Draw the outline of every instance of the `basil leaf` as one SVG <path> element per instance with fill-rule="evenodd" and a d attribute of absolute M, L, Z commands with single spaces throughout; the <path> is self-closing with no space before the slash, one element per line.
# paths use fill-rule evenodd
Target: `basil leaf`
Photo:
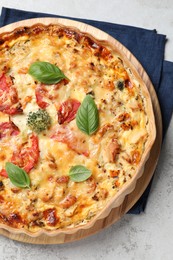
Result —
<path fill-rule="evenodd" d="M 39 62 L 35 62 L 32 64 L 31 65 L 28 72 L 32 77 L 41 82 L 47 84 L 54 84 L 59 82 L 63 79 L 67 78 L 60 69 L 56 66 L 48 62 L 44 62 L 38 61 Z"/>
<path fill-rule="evenodd" d="M 90 170 L 85 167 L 81 165 L 75 165 L 77 166 L 72 166 L 69 172 L 70 179 L 75 182 L 81 182 L 87 180 L 91 175 L 92 174 Z"/>
<path fill-rule="evenodd" d="M 7 162 L 5 166 L 5 168 L 7 172 L 9 178 L 13 185 L 17 186 L 15 187 L 26 188 L 30 188 L 30 179 L 28 175 L 24 170 L 12 163 L 8 162 Z"/>
<path fill-rule="evenodd" d="M 76 119 L 76 123 L 79 129 L 83 132 L 89 135 L 91 135 L 95 132 L 97 131 L 99 124 L 99 116 L 97 107 L 93 99 L 90 95 L 87 95 L 84 99 L 82 103 L 77 112 Z"/>

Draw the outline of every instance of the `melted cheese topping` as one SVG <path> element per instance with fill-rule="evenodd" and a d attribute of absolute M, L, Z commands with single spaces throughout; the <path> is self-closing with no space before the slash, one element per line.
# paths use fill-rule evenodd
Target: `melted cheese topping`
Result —
<path fill-rule="evenodd" d="M 23 114 L 10 116 L 10 120 L 20 129 L 20 134 L 0 139 L 0 170 L 4 168 L 5 163 L 10 157 L 17 144 L 26 142 L 32 131 L 26 125 L 28 113 L 32 111 L 37 111 L 39 107 L 36 101 L 35 90 L 40 83 L 34 80 L 27 72 L 31 64 L 36 61 L 46 61 L 57 65 L 70 80 L 67 84 L 61 85 L 57 90 L 55 85 L 45 86 L 49 93 L 43 98 L 49 105 L 46 109 L 53 121 L 50 129 L 38 135 L 40 153 L 38 162 L 29 174 L 31 181 L 31 189 L 20 189 L 13 186 L 9 179 L 0 176 L 1 184 L 0 194 L 3 199 L 0 205 L 0 218 L 2 222 L 17 228 L 22 227 L 34 232 L 42 228 L 50 230 L 76 226 L 86 223 L 102 209 L 108 202 L 134 175 L 145 149 L 145 144 L 148 137 L 147 126 L 148 119 L 145 109 L 145 97 L 137 80 L 118 54 L 107 47 L 100 45 L 84 35 L 75 33 L 71 31 L 59 29 L 55 26 L 44 27 L 38 26 L 34 29 L 27 29 L 20 37 L 9 37 L 1 47 L 0 68 L 4 72 L 4 67 L 8 68 L 6 74 L 13 78 L 13 83 L 23 108 Z M 87 93 L 93 92 L 95 102 L 99 111 L 100 123 L 98 131 L 93 135 L 89 137 L 84 134 L 77 128 L 75 118 L 67 125 L 69 133 L 73 133 L 74 138 L 70 139 L 71 146 L 50 138 L 53 131 L 62 127 L 58 124 L 57 109 L 61 103 L 71 98 L 82 102 Z M 71 181 L 68 176 L 70 167 L 79 164 L 85 166 L 92 171 L 92 175 L 88 180 L 78 183 Z M 89 150 L 89 157 L 77 152 L 79 148 Z M 1 112 L 0 121 L 5 122 L 9 120 L 9 116 Z M 120 90 L 117 86 L 119 81 L 124 81 L 124 89 Z"/>

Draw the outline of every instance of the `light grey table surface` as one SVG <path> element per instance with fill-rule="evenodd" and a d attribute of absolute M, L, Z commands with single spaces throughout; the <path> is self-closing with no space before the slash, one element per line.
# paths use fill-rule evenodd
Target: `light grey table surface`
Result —
<path fill-rule="evenodd" d="M 63 260 L 102 260 L 111 260 L 115 259 L 122 260 L 173 260 L 173 255 L 172 251 L 173 245 L 173 120 L 172 120 L 164 142 L 162 151 L 145 213 L 138 215 L 126 215 L 117 223 L 97 234 L 77 242 L 61 245 L 37 245 L 23 244 L 0 236 L 0 260 L 52 260 L 56 259 Z M 0 0 L 0 8 L 3 6 L 27 10 L 51 13 L 73 17 L 83 18 L 106 21 L 122 24 L 126 24 L 151 29 L 157 29 L 158 33 L 166 34 L 168 39 L 165 56 L 167 60 L 173 61 L 173 0 L 135 0 L 131 1 L 125 0 L 49 0 Z"/>

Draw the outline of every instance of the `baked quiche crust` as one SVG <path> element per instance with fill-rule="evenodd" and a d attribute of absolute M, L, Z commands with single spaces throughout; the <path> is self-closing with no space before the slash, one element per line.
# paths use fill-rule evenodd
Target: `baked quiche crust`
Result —
<path fill-rule="evenodd" d="M 96 219 L 105 217 L 113 207 L 119 206 L 126 195 L 134 189 L 136 181 L 141 175 L 155 138 L 155 124 L 151 101 L 147 88 L 135 69 L 124 54 L 109 42 L 99 40 L 89 34 L 72 27 L 68 27 L 57 24 L 45 24 L 37 23 L 31 26 L 21 26 L 10 32 L 0 34 L 0 188 L 0 224 L 3 228 L 7 228 L 32 235 L 44 232 L 55 234 L 60 231 L 71 232 L 76 229 L 85 228 L 92 225 Z M 91 136 L 81 132 L 76 123 L 76 113 L 87 94 L 92 97 L 97 107 L 99 115 L 99 125 L 97 131 Z M 38 61 L 48 62 L 59 67 L 67 77 L 56 84 L 44 84 L 33 78 L 28 72 L 31 64 Z M 32 186 L 28 189 L 22 189 L 12 184 L 5 169 L 6 162 L 11 162 L 23 169 L 28 173 Z M 40 109 L 47 111 L 51 118 L 51 124 L 48 129 L 40 133 L 34 132 L 27 124 L 27 119 L 30 112 L 35 112 Z M 69 174 L 70 168 L 76 165 L 83 165 L 92 172 L 91 177 L 81 182 L 76 182 L 71 179 Z"/>

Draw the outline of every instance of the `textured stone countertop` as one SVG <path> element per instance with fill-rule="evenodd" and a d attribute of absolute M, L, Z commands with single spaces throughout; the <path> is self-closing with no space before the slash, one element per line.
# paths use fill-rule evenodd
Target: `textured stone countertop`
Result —
<path fill-rule="evenodd" d="M 173 120 L 172 120 L 165 139 L 155 176 L 147 206 L 145 213 L 138 215 L 126 215 L 117 223 L 97 234 L 77 242 L 61 245 L 37 245 L 23 244 L 0 236 L 0 260 L 53 260 L 57 259 L 62 260 L 102 260 L 111 260 L 115 259 L 122 260 L 173 260 L 173 255 L 172 251 L 173 245 L 173 133 Z M 131 25 L 151 29 L 157 29 L 158 32 L 167 35 L 168 41 L 166 45 L 166 60 L 173 61 L 173 0 L 135 0 L 131 1 L 125 0 L 111 0 L 107 1 L 101 0 L 27 0 L 0 0 L 0 6 L 11 7 L 20 9 L 52 13 L 66 16 L 93 19 Z"/>

